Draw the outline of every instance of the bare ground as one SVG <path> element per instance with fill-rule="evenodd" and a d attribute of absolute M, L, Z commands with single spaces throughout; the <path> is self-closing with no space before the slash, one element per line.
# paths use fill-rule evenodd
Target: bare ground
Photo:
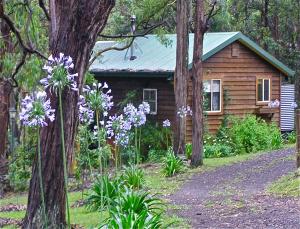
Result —
<path fill-rule="evenodd" d="M 265 190 L 268 185 L 276 180 L 283 175 L 295 170 L 295 163 L 293 159 L 294 149 L 284 149 L 260 155 L 254 159 L 224 167 L 219 168 L 215 170 L 195 175 L 188 181 L 183 186 L 179 191 L 170 197 L 172 204 L 182 206 L 173 212 L 179 216 L 187 219 L 193 228 L 208 228 L 212 229 L 233 228 L 253 228 L 257 229 L 268 228 L 273 229 L 277 228 L 288 229 L 300 229 L 300 202 L 299 198 L 283 197 L 278 197 L 266 194 Z"/>

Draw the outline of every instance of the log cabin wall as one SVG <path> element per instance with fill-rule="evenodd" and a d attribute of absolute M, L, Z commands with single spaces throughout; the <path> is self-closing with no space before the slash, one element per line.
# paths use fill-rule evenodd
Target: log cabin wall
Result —
<path fill-rule="evenodd" d="M 256 82 L 258 77 L 262 77 L 271 78 L 271 100 L 280 99 L 280 94 L 281 74 L 278 70 L 261 58 L 259 56 L 239 42 L 235 42 L 214 55 L 204 62 L 204 79 L 221 79 L 221 102 L 222 110 L 218 113 L 206 115 L 206 126 L 210 133 L 216 133 L 221 124 L 225 114 L 242 117 L 246 114 L 256 114 L 269 121 L 276 122 L 279 126 L 280 114 L 280 110 L 275 108 L 272 112 L 273 114 L 268 113 L 268 103 L 257 103 L 256 96 Z M 192 124 L 191 119 L 187 119 L 187 142 L 191 142 L 192 136 Z M 191 82 L 189 82 L 188 104 L 192 105 L 191 88 Z M 260 108 L 265 108 L 266 112 L 259 112 Z M 224 101 L 224 94 L 226 94 L 227 102 Z"/>
<path fill-rule="evenodd" d="M 98 79 L 101 82 L 108 82 L 109 87 L 112 91 L 113 100 L 115 109 L 111 112 L 115 112 L 119 109 L 117 106 L 120 102 L 124 100 L 128 92 L 136 90 L 137 94 L 137 103 L 141 103 L 143 99 L 143 89 L 157 89 L 157 115 L 148 115 L 148 119 L 157 122 L 160 126 L 165 119 L 169 119 L 173 124 L 173 119 L 175 111 L 175 99 L 173 87 L 173 83 L 165 77 L 166 78 L 156 77 L 152 77 L 138 76 L 136 77 L 102 77 Z"/>

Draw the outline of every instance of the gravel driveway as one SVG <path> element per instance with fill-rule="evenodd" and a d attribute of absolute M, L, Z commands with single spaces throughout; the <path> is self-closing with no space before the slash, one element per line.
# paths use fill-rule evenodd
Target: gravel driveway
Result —
<path fill-rule="evenodd" d="M 218 229 L 227 228 L 253 228 L 258 229 L 265 228 L 300 229 L 300 205 L 299 198 L 277 197 L 269 195 L 265 193 L 266 186 L 276 180 L 283 175 L 295 170 L 295 163 L 292 157 L 294 153 L 294 149 L 284 149 L 260 155 L 254 159 L 228 166 L 221 167 L 212 171 L 194 175 L 180 190 L 171 197 L 172 204 L 182 206 L 180 210 L 173 210 L 177 215 L 188 219 L 193 228 L 214 228 Z"/>

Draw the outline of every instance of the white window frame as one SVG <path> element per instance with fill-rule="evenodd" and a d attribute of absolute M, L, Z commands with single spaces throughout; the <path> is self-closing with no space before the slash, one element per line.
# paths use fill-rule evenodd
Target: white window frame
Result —
<path fill-rule="evenodd" d="M 211 99 L 210 109 L 209 111 L 205 111 L 205 112 L 210 113 L 218 113 L 222 112 L 222 79 L 204 79 L 204 83 L 206 81 L 211 81 L 210 87 L 211 89 L 211 96 L 212 96 L 213 90 L 213 81 L 219 81 L 220 83 L 220 109 L 218 110 L 212 110 L 212 98 Z"/>
<path fill-rule="evenodd" d="M 154 100 L 152 101 L 151 99 L 151 102 L 155 102 L 155 110 L 156 111 L 152 112 L 150 110 L 150 114 L 153 115 L 157 115 L 157 106 L 158 108 L 157 100 L 158 102 L 157 93 L 157 89 L 151 88 L 143 88 L 143 101 L 146 102 L 148 101 L 145 101 L 145 91 L 154 91 L 155 93 L 155 101 Z"/>
<path fill-rule="evenodd" d="M 271 78 L 265 77 L 267 78 L 262 77 L 261 77 L 257 78 L 256 88 L 257 92 L 257 94 L 256 99 L 258 103 L 267 103 L 271 101 Z M 265 80 L 268 80 L 269 82 L 269 94 L 268 98 L 269 98 L 268 100 L 264 100 L 265 94 L 264 95 Z M 259 100 L 258 95 L 258 81 L 261 80 L 262 80 L 262 100 Z"/>

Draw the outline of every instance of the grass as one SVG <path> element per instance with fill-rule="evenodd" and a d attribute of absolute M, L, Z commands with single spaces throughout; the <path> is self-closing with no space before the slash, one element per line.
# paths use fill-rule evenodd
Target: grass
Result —
<path fill-rule="evenodd" d="M 285 196 L 296 197 L 300 197 L 300 177 L 299 173 L 293 173 L 283 176 L 273 183 L 267 187 L 267 192 L 278 196 Z"/>

